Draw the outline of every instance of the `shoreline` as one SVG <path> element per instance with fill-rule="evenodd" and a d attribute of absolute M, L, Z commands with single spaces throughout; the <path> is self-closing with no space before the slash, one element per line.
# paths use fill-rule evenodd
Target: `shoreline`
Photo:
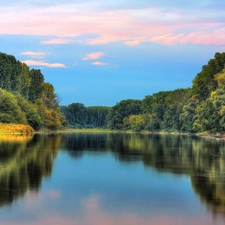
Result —
<path fill-rule="evenodd" d="M 0 134 L 5 134 L 5 135 L 9 134 L 22 135 L 46 134 L 50 134 L 69 133 L 132 133 L 147 134 L 176 135 L 183 135 L 192 136 L 203 137 L 201 138 L 216 140 L 225 141 L 225 134 L 217 132 L 218 133 L 214 133 L 207 131 L 196 133 L 186 133 L 176 132 L 156 131 L 158 132 L 148 131 L 144 130 L 139 132 L 135 132 L 131 130 L 112 130 L 105 128 L 82 128 L 76 129 L 72 128 L 67 128 L 60 130 L 53 131 L 47 130 L 35 131 L 31 126 L 22 124 L 8 124 L 0 123 Z"/>

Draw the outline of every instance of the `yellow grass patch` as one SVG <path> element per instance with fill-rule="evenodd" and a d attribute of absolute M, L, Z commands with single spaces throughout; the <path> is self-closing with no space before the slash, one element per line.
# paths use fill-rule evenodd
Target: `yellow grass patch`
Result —
<path fill-rule="evenodd" d="M 0 133 L 9 134 L 7 133 L 13 134 L 11 133 L 20 134 L 32 134 L 34 133 L 34 129 L 30 126 L 29 125 L 17 124 L 6 124 L 0 123 Z"/>

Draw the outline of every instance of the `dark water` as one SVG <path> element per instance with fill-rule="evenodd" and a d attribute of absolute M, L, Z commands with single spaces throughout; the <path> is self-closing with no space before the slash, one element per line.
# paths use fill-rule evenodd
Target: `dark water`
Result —
<path fill-rule="evenodd" d="M 225 224 L 225 142 L 213 140 L 205 140 L 200 138 L 187 136 L 123 134 L 65 134 L 61 135 L 52 135 L 28 137 L 18 136 L 0 136 L 0 225 L 6 224 L 15 225 L 47 225 L 51 224 L 58 225 L 137 225 L 168 225 Z"/>

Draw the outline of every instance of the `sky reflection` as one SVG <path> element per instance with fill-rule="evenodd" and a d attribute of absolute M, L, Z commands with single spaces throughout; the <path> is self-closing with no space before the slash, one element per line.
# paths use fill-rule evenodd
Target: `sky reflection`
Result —
<path fill-rule="evenodd" d="M 22 206 L 24 211 L 28 211 L 27 212 L 29 216 L 20 220 L 15 220 L 12 218 L 9 220 L 1 221 L 0 224 L 21 225 L 40 225 L 38 224 L 47 225 L 51 224 L 58 225 L 115 225 L 121 224 L 126 225 L 160 225 L 194 225 L 198 224 L 199 225 L 203 224 L 208 225 L 216 224 L 221 225 L 225 223 L 222 221 L 210 219 L 209 218 L 196 215 L 195 217 L 190 218 L 186 215 L 177 215 L 168 213 L 164 215 L 158 216 L 152 214 L 148 215 L 140 216 L 134 212 L 130 212 L 122 211 L 117 213 L 117 215 L 106 212 L 101 206 L 101 199 L 96 195 L 91 196 L 88 198 L 81 199 L 79 203 L 79 215 L 73 216 L 68 216 L 64 214 L 65 208 L 60 211 L 56 212 L 50 209 L 43 208 L 43 205 L 46 205 L 49 200 L 53 200 L 55 199 L 60 200 L 61 198 L 60 194 L 54 191 L 41 194 L 35 195 L 31 193 L 28 194 Z M 33 216 L 28 213 L 33 211 Z"/>
<path fill-rule="evenodd" d="M 167 164 L 158 163 L 157 157 L 152 148 L 148 154 L 143 155 L 147 164 L 143 163 L 141 159 L 134 161 L 129 160 L 129 151 L 133 149 L 127 149 L 127 154 L 123 153 L 123 158 L 118 157 L 119 151 L 105 150 L 106 141 L 101 143 L 102 148 L 95 148 L 94 142 L 83 146 L 83 150 L 79 149 L 80 155 L 70 153 L 76 148 L 69 150 L 65 148 L 56 150 L 51 143 L 57 143 L 60 147 L 60 141 L 54 136 L 54 142 L 49 138 L 43 139 L 36 142 L 34 150 L 23 148 L 19 145 L 18 151 L 12 151 L 11 157 L 17 162 L 17 155 L 22 155 L 24 161 L 27 157 L 27 162 L 22 165 L 10 164 L 10 173 L 2 173 L 0 191 L 4 192 L 4 188 L 12 188 L 8 191 L 15 191 L 14 196 L 23 188 L 23 195 L 8 201 L 3 201 L 4 205 L 0 209 L 0 225 L 27 225 L 46 224 L 63 225 L 114 225 L 118 224 L 127 225 L 157 225 L 194 225 L 198 224 L 215 225 L 224 225 L 223 194 L 223 184 L 222 179 L 216 180 L 220 174 L 216 169 L 216 177 L 199 176 L 201 163 L 192 166 L 190 172 L 183 170 L 176 160 L 176 153 L 182 158 L 189 156 L 192 161 L 195 157 L 194 153 L 183 150 L 179 152 L 168 150 L 168 146 L 161 149 L 160 159 Z M 38 188 L 30 189 L 32 182 L 23 184 L 24 177 L 31 181 L 36 178 L 41 179 L 38 184 Z M 199 147 L 197 153 L 201 154 L 202 148 L 205 157 L 201 157 L 207 165 L 211 158 L 207 156 L 206 148 Z M 13 180 L 17 189 L 13 189 L 11 183 L 7 181 L 17 173 L 21 166 L 20 176 L 15 176 Z M 194 163 L 187 158 L 182 165 Z M 223 146 L 216 147 L 214 154 L 218 150 L 222 151 Z M 156 146 L 156 140 L 154 139 L 149 146 Z M 208 145 L 210 156 L 212 152 L 212 145 Z M 179 167 L 184 173 L 175 173 Z M 31 173 L 24 174 L 26 170 L 36 171 Z M 145 146 L 142 139 L 140 150 Z M 44 176 L 50 167 L 53 171 L 47 172 L 48 176 Z M 54 161 L 46 160 L 56 156 Z M 213 196 L 215 190 L 219 197 Z M 221 210 L 220 214 L 213 211 Z M 190 143 L 185 138 L 184 143 Z M 9 160 L 7 155 L 5 164 Z M 160 170 L 161 166 L 165 170 Z M 9 145 L 10 149 L 14 146 Z M 218 207 L 219 199 L 221 201 Z"/>

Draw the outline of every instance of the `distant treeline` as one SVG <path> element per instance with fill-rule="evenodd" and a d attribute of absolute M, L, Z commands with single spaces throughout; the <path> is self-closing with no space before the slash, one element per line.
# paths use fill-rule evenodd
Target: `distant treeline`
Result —
<path fill-rule="evenodd" d="M 5 123 L 28 124 L 36 130 L 45 129 L 55 130 L 60 128 L 64 122 L 64 118 L 60 111 L 59 103 L 58 98 L 55 92 L 52 84 L 44 82 L 44 77 L 40 70 L 30 69 L 26 64 L 16 60 L 14 56 L 0 53 L 0 122 Z"/>
<path fill-rule="evenodd" d="M 73 103 L 67 106 L 61 106 L 61 111 L 64 115 L 69 127 L 76 128 L 106 128 L 107 126 L 107 118 L 109 107 L 101 106 L 95 106 L 85 107 L 83 104 L 79 103 Z"/>
<path fill-rule="evenodd" d="M 168 131 L 191 132 L 191 133 L 204 131 L 217 132 L 225 132 L 225 53 L 216 53 L 213 59 L 209 59 L 208 64 L 202 67 L 202 71 L 198 73 L 195 77 L 191 88 L 183 89 L 179 89 L 172 91 L 163 91 L 147 96 L 142 100 L 132 100 L 134 99 L 123 100 L 110 108 L 105 108 L 106 111 L 102 115 L 101 121 L 104 121 L 104 125 L 100 125 L 96 123 L 90 122 L 88 114 L 85 107 L 80 103 L 75 103 L 63 108 L 63 111 L 67 120 L 70 125 L 84 127 L 88 126 L 93 127 L 107 127 L 110 129 L 115 129 L 124 130 L 131 129 L 135 131 L 147 130 L 148 131 Z"/>

